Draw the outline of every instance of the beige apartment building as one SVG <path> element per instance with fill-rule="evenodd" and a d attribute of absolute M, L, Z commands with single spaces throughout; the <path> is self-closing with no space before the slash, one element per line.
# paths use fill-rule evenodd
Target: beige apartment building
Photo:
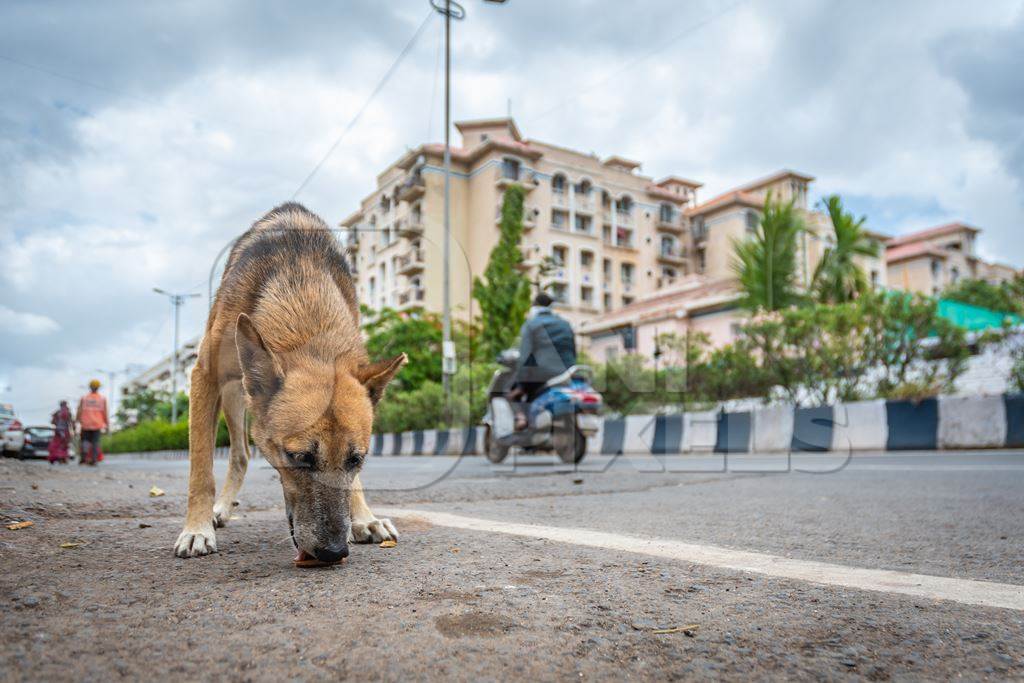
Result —
<path fill-rule="evenodd" d="M 555 265 L 542 282 L 557 300 L 556 307 L 579 331 L 582 344 L 599 360 L 629 351 L 652 356 L 657 334 L 705 332 L 716 345 L 732 341 L 745 315 L 734 305 L 738 295 L 732 266 L 734 241 L 744 239 L 756 230 L 768 196 L 795 203 L 808 228 L 799 243 L 799 282 L 807 287 L 817 265 L 834 238 L 829 217 L 808 204 L 812 176 L 785 169 L 698 204 L 699 183 L 673 175 L 657 181 L 641 172 L 640 163 L 616 155 L 604 158 L 523 137 L 511 117 L 455 123 L 462 143 L 452 148 L 451 207 L 451 295 L 454 315 L 465 319 L 475 312 L 471 292 L 473 277 L 481 275 L 498 240 L 503 191 L 514 182 L 526 189 L 523 239 L 524 268 L 534 280 L 545 258 Z M 377 187 L 341 225 L 348 230 L 347 248 L 357 279 L 360 301 L 371 308 L 424 309 L 438 313 L 442 308 L 442 244 L 444 193 L 443 146 L 425 143 L 408 152 L 377 176 Z M 935 293 L 960 277 L 1012 278 L 1014 269 L 975 258 L 973 244 L 977 229 L 958 223 L 894 239 L 869 233 L 888 247 L 879 258 L 859 259 L 873 286 Z"/>
<path fill-rule="evenodd" d="M 692 274 L 665 290 L 649 293 L 630 306 L 593 317 L 581 325 L 590 353 L 600 361 L 624 353 L 636 353 L 652 358 L 657 348 L 656 337 L 667 334 L 705 333 L 716 347 L 734 339 L 747 314 L 735 305 L 739 294 L 732 269 L 734 242 L 745 239 L 756 231 L 768 196 L 783 202 L 792 201 L 804 220 L 807 229 L 798 242 L 798 279 L 801 286 L 807 287 L 825 251 L 835 241 L 829 216 L 808 206 L 808 191 L 812 176 L 788 170 L 783 170 L 729 191 L 684 211 L 693 257 Z M 885 287 L 887 279 L 883 246 L 877 258 L 859 257 L 858 262 L 868 276 L 873 287 Z M 888 237 L 879 233 L 869 232 L 882 245 Z"/>
<path fill-rule="evenodd" d="M 981 229 L 959 222 L 954 222 L 890 239 L 886 245 L 886 255 L 889 283 L 892 288 L 929 295 L 936 295 L 962 279 L 982 279 L 994 284 L 1013 279 L 1018 271 L 1012 267 L 1004 264 L 987 262 L 976 256 L 975 244 Z"/>
<path fill-rule="evenodd" d="M 546 256 L 556 265 L 545 281 L 561 313 L 577 325 L 597 315 L 631 305 L 640 296 L 670 287 L 696 271 L 695 244 L 686 211 L 695 207 L 699 183 L 673 176 L 656 181 L 640 172 L 640 163 L 616 156 L 604 158 L 524 138 L 511 118 L 456 122 L 462 145 L 452 148 L 451 209 L 452 304 L 455 315 L 465 318 L 470 314 L 472 277 L 481 275 L 499 236 L 500 212 L 505 188 L 516 182 L 526 189 L 523 247 L 525 266 L 533 278 Z M 359 209 L 340 224 L 350 231 L 347 246 L 357 274 L 360 300 L 372 308 L 388 306 L 402 310 L 421 306 L 434 312 L 442 309 L 443 146 L 426 143 L 408 152 L 377 177 L 377 189 L 362 201 Z"/>

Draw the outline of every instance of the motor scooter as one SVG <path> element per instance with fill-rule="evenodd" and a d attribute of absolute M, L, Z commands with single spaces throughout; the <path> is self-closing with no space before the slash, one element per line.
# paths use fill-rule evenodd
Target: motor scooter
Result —
<path fill-rule="evenodd" d="M 600 413 L 603 406 L 602 396 L 591 386 L 592 372 L 586 365 L 575 365 L 545 383 L 544 390 L 529 404 L 527 428 L 515 430 L 515 409 L 508 396 L 514 382 L 519 355 L 517 348 L 501 352 L 497 360 L 500 366 L 493 376 L 488 389 L 488 408 L 483 420 L 485 431 L 485 455 L 493 463 L 501 463 L 513 447 L 528 453 L 555 452 L 564 463 L 573 464 L 580 462 L 586 454 L 587 440 L 595 436 L 600 426 Z"/>

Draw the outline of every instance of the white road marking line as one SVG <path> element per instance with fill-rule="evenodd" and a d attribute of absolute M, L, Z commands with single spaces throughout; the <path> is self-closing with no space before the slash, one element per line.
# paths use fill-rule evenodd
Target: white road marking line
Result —
<path fill-rule="evenodd" d="M 804 581 L 825 585 L 905 595 L 921 598 L 1024 611 L 1024 586 L 975 580 L 952 578 L 885 570 L 859 568 L 815 561 L 797 560 L 775 555 L 662 539 L 636 537 L 592 530 L 506 522 L 461 516 L 442 512 L 394 508 L 375 510 L 381 516 L 419 518 L 437 526 L 544 539 L 568 544 L 643 554 L 720 568 Z"/>

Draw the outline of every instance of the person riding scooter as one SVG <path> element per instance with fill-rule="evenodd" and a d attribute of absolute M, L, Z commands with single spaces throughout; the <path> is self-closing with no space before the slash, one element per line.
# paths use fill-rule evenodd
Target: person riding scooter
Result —
<path fill-rule="evenodd" d="M 527 319 L 521 329 L 519 357 L 513 388 L 508 395 L 510 399 L 522 399 L 526 402 L 516 402 L 515 429 L 520 430 L 527 428 L 527 406 L 544 390 L 546 381 L 564 373 L 576 364 L 577 358 L 574 334 L 570 324 L 551 310 L 552 299 L 548 294 L 541 292 L 535 297 Z"/>

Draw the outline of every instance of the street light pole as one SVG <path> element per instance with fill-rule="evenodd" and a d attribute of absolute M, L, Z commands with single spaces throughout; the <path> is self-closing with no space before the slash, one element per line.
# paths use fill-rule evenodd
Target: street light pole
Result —
<path fill-rule="evenodd" d="M 450 419 L 451 401 L 451 382 L 455 369 L 454 365 L 455 357 L 451 333 L 451 322 L 450 243 L 451 237 L 450 214 L 451 153 L 450 148 L 450 40 L 452 13 L 451 0 L 445 0 L 444 20 L 445 66 L 444 123 L 444 173 L 443 280 L 443 330 L 442 356 L 443 386 L 446 416 Z"/>
<path fill-rule="evenodd" d="M 456 370 L 456 355 L 451 332 L 451 280 L 450 276 L 451 206 L 450 194 L 451 178 L 450 122 L 451 100 L 451 50 L 450 43 L 452 19 L 461 20 L 465 17 L 465 9 L 459 2 L 451 0 L 430 0 L 431 6 L 444 17 L 445 84 L 444 89 L 444 154 L 443 161 L 444 169 L 443 250 L 442 350 L 442 376 L 446 415 L 450 418 L 452 378 Z M 496 4 L 502 4 L 507 0 L 484 0 Z"/>
<path fill-rule="evenodd" d="M 173 305 L 174 313 L 173 347 L 171 357 L 171 381 L 172 385 L 171 396 L 171 423 L 177 423 L 177 400 L 178 351 L 179 339 L 179 325 L 180 309 L 187 299 L 199 297 L 198 293 L 175 294 L 158 288 L 153 288 L 154 292 L 168 297 Z"/>

